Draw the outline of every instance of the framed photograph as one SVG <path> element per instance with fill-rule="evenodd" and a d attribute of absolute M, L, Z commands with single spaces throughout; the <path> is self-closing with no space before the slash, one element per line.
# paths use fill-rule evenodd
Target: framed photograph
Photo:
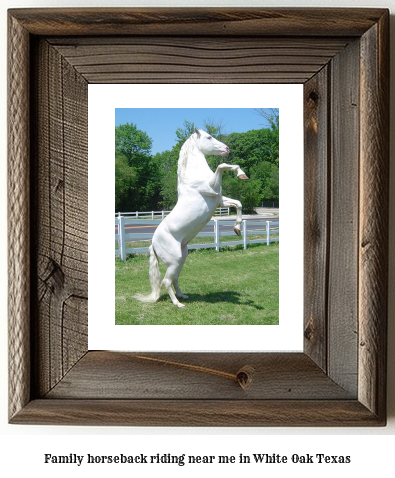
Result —
<path fill-rule="evenodd" d="M 386 422 L 386 360 L 389 145 L 389 13 L 387 9 L 303 9 L 225 8 L 197 9 L 84 8 L 78 9 L 15 9 L 9 11 L 9 84 L 8 91 L 9 125 L 9 422 L 18 424 L 165 426 L 384 426 Z M 303 84 L 304 189 L 303 240 L 303 350 L 295 352 L 233 351 L 130 351 L 90 350 L 88 342 L 88 84 L 195 84 L 234 85 Z"/>
<path fill-rule="evenodd" d="M 89 273 L 88 348 L 92 350 L 167 351 L 302 351 L 303 305 L 303 174 L 303 84 L 250 84 L 247 92 L 243 84 L 200 84 L 88 84 L 89 122 L 89 211 Z M 130 298 L 138 291 L 149 291 L 149 257 L 137 253 L 126 261 L 114 259 L 114 211 L 125 218 L 128 233 L 145 232 L 149 241 L 131 237 L 125 248 L 128 253 L 135 251 L 147 252 L 161 212 L 149 212 L 148 226 L 145 211 L 158 208 L 157 201 L 167 200 L 164 213 L 168 214 L 177 201 L 177 167 L 180 143 L 176 134 L 190 135 L 195 124 L 204 129 L 209 118 L 208 130 L 215 122 L 222 123 L 220 138 L 229 146 L 230 152 L 227 157 L 207 156 L 213 172 L 219 163 L 240 163 L 250 179 L 241 182 L 233 171 L 224 171 L 222 178 L 222 193 L 241 201 L 248 234 L 236 235 L 233 230 L 236 216 L 216 217 L 222 233 L 220 244 L 235 247 L 232 251 L 221 250 L 221 259 L 215 251 L 213 220 L 206 225 L 204 236 L 197 237 L 188 244 L 189 254 L 179 280 L 180 287 L 190 298 L 184 302 L 186 310 L 176 311 L 164 286 L 158 304 L 145 304 Z M 116 138 L 126 131 L 152 138 L 152 154 L 145 159 L 146 168 L 156 173 L 141 174 L 141 189 L 133 185 L 133 191 L 124 192 L 122 175 L 132 159 L 123 162 L 122 152 L 118 152 L 116 188 L 114 188 L 114 117 Z M 259 216 L 248 209 L 252 189 L 263 180 L 255 174 L 260 165 L 273 167 L 281 185 L 281 262 L 276 231 L 279 222 L 278 209 L 260 210 Z M 163 198 L 152 201 L 152 207 L 138 205 L 137 195 L 146 188 L 149 179 L 151 195 L 159 181 Z M 278 130 L 273 129 L 255 107 L 258 101 L 261 106 L 277 105 L 276 110 L 269 110 L 270 114 L 278 114 Z M 267 247 L 266 220 L 272 228 L 270 247 Z M 244 249 L 244 239 L 260 242 L 260 246 L 250 244 Z M 138 211 L 139 221 L 136 225 L 135 213 L 125 211 Z M 183 325 L 175 329 L 162 326 L 166 325 Z M 166 167 L 166 176 L 162 179 L 161 174 Z M 269 325 L 262 334 L 262 325 Z M 144 231 L 139 230 L 142 224 L 146 225 Z M 126 327 L 129 323 L 140 327 Z"/>

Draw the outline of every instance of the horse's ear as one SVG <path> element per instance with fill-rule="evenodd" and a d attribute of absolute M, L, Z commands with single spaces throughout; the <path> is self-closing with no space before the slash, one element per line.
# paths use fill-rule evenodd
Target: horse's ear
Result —
<path fill-rule="evenodd" d="M 200 136 L 200 132 L 195 126 L 195 132 L 196 132 L 198 136 Z"/>

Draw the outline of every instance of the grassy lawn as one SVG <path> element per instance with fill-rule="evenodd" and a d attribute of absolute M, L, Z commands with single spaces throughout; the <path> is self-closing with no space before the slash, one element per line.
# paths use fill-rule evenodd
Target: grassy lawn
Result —
<path fill-rule="evenodd" d="M 189 300 L 180 300 L 187 306 L 182 310 L 172 304 L 167 292 L 163 287 L 161 297 L 158 302 L 151 304 L 144 304 L 130 298 L 136 292 L 149 294 L 150 290 L 148 271 L 149 267 L 149 254 L 130 255 L 126 263 L 116 258 L 116 302 L 116 324 L 127 325 L 216 325 L 277 325 L 279 321 L 279 244 L 275 243 L 269 246 L 258 244 L 249 246 L 245 252 L 241 246 L 221 248 L 219 253 L 212 249 L 191 250 L 179 279 L 181 290 L 189 296 Z M 166 268 L 162 263 L 160 267 L 163 278 Z"/>

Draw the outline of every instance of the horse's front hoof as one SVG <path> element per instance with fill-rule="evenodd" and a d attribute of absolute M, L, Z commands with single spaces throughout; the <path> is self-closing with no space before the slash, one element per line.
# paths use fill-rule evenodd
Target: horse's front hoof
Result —
<path fill-rule="evenodd" d="M 249 179 L 247 175 L 243 173 L 243 174 L 236 176 L 239 178 L 237 179 L 247 180 Z"/>
<path fill-rule="evenodd" d="M 234 226 L 234 231 L 239 237 L 241 234 L 241 233 L 240 229 L 239 229 L 235 227 Z"/>
<path fill-rule="evenodd" d="M 185 305 L 180 303 L 178 303 L 177 306 L 179 308 L 185 308 Z"/>

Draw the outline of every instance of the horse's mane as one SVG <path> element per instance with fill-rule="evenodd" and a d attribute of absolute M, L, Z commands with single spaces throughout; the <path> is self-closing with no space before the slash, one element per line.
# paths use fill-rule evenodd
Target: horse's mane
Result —
<path fill-rule="evenodd" d="M 177 173 L 178 175 L 178 184 L 183 184 L 185 179 L 185 169 L 186 171 L 188 157 L 190 150 L 194 144 L 194 141 L 196 137 L 196 133 L 194 133 L 186 140 L 181 148 L 179 156 Z"/>

